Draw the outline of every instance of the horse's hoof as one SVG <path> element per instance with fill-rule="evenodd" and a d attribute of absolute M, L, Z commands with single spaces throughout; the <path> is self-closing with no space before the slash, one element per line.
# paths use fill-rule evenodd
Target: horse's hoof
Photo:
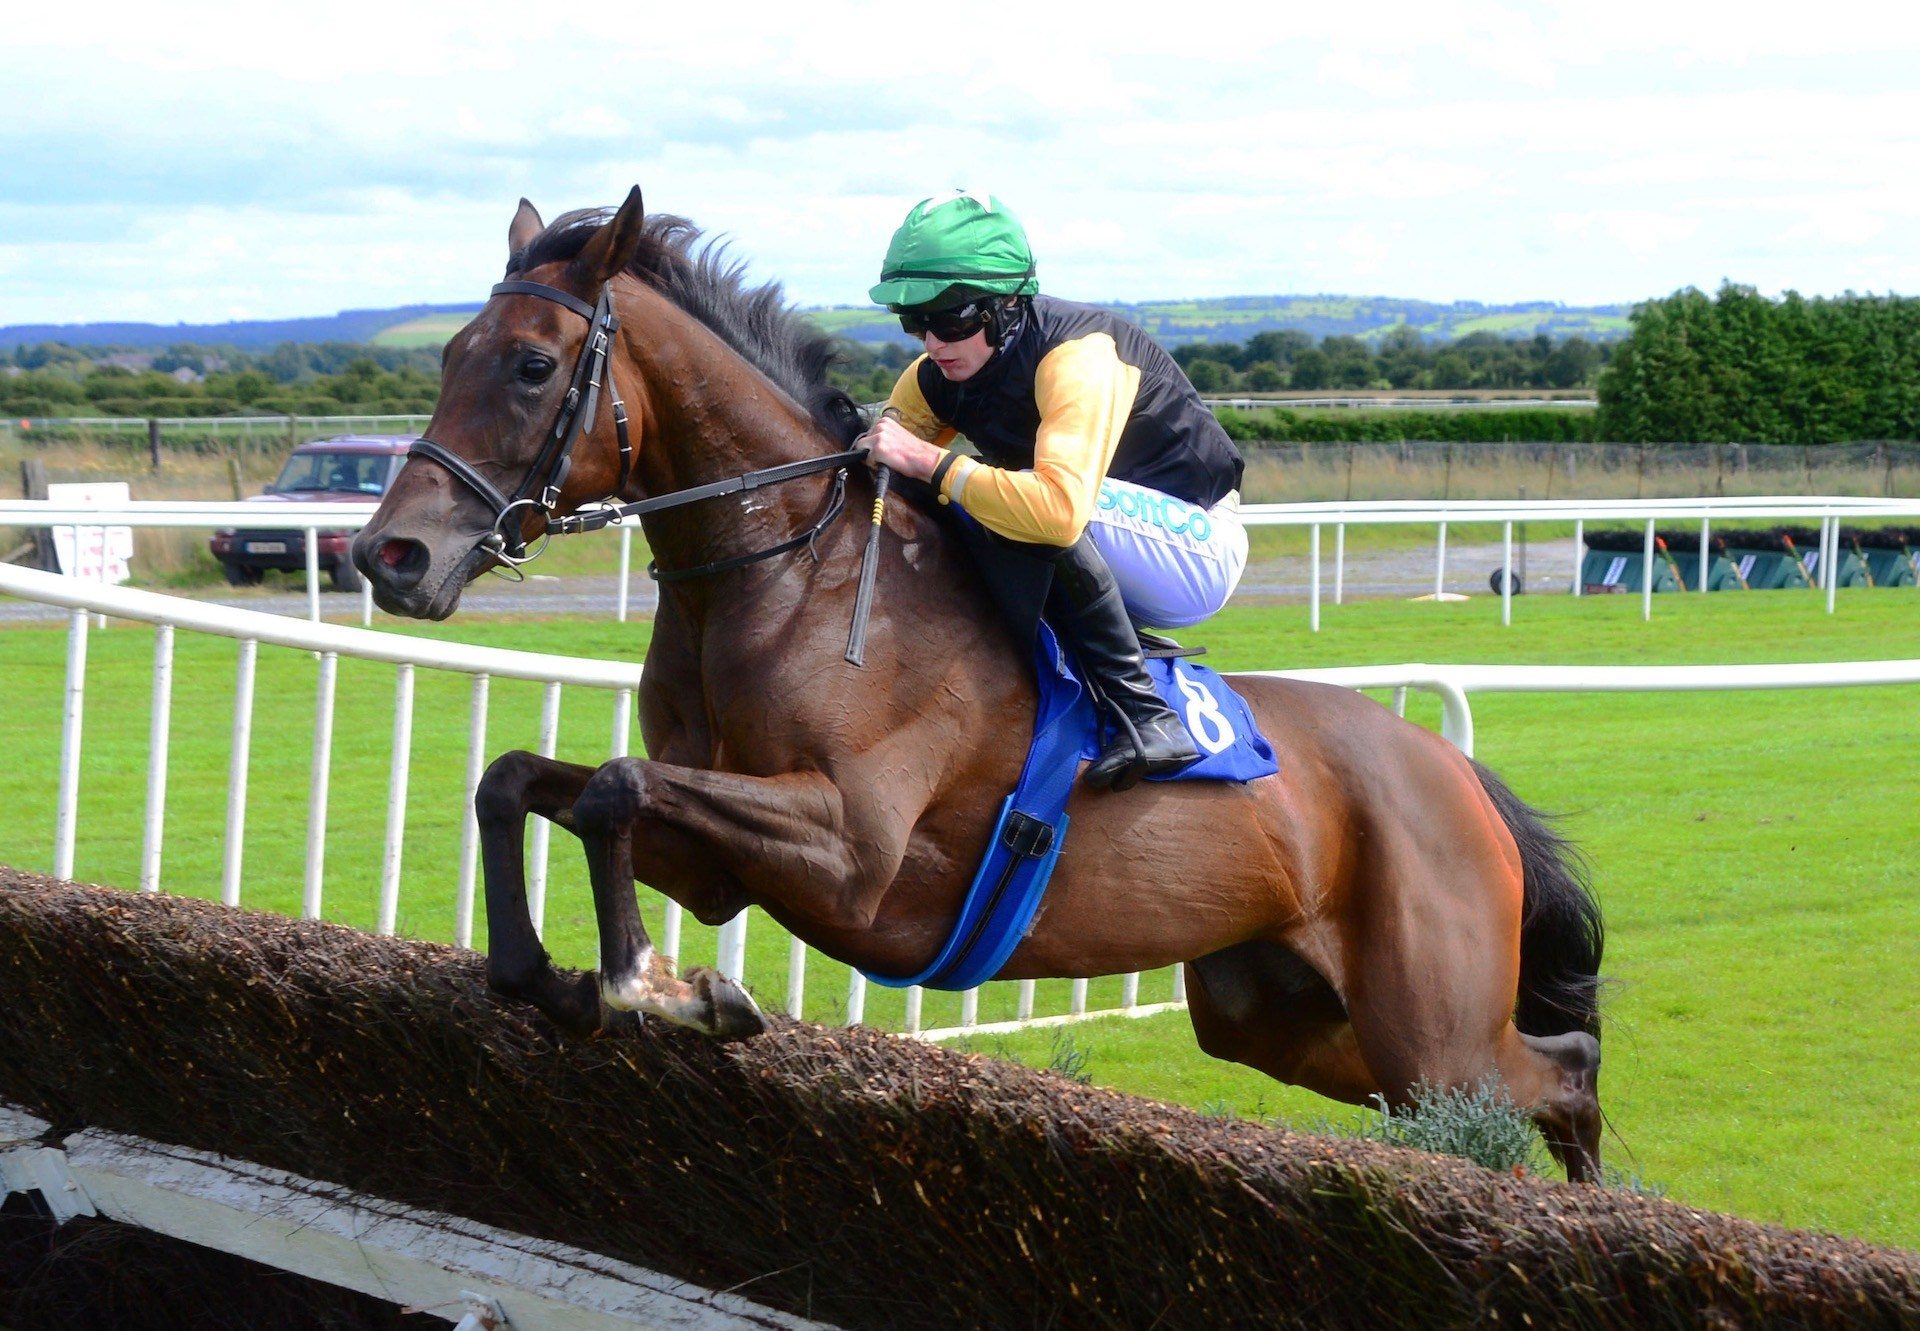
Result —
<path fill-rule="evenodd" d="M 768 1023 L 762 1011 L 743 987 L 717 971 L 702 967 L 694 969 L 687 978 L 709 1007 L 710 1017 L 706 1025 L 708 1034 L 723 1040 L 738 1040 L 760 1035 L 768 1029 Z"/>
<path fill-rule="evenodd" d="M 607 1010 L 604 1015 L 600 1034 L 617 1037 L 638 1035 L 644 1029 L 644 1018 L 641 1013 L 633 1011 Z"/>
<path fill-rule="evenodd" d="M 610 1013 L 601 1000 L 595 975 L 587 973 L 563 979 L 557 974 L 537 991 L 527 996 L 565 1036 L 579 1039 L 591 1038 L 605 1028 Z"/>

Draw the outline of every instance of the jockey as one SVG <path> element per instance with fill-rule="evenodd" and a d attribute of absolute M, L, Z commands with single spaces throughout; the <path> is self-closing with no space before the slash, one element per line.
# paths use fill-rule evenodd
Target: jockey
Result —
<path fill-rule="evenodd" d="M 1245 569 L 1247 538 L 1238 513 L 1243 458 L 1173 359 L 1138 326 L 1100 309 L 1040 295 L 1030 246 L 1018 220 L 994 197 L 957 192 L 917 203 L 894 234 L 871 298 L 892 310 L 925 350 L 900 376 L 885 412 L 864 438 L 873 462 L 931 484 L 941 503 L 956 504 L 986 529 L 1054 562 L 1054 577 L 1045 612 L 1114 716 L 1118 734 L 1085 775 L 1090 785 L 1125 790 L 1144 776 L 1176 771 L 1200 757 L 1179 718 L 1163 703 L 1146 675 L 1136 622 L 1158 628 L 1186 627 L 1212 614 L 1226 601 Z M 980 454 L 970 457 L 948 447 L 962 434 Z"/>

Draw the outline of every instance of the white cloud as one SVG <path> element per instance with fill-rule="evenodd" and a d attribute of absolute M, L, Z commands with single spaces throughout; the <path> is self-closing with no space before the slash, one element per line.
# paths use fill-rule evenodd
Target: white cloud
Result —
<path fill-rule="evenodd" d="M 1029 3 L 999 42 L 957 32 L 950 12 L 869 2 L 823 7 L 651 7 L 577 21 L 497 0 L 417 8 L 358 0 L 284 13 L 245 3 L 137 6 L 114 0 L 83 24 L 44 8 L 18 17 L 0 54 L 0 80 L 12 93 L 0 145 L 0 320 L 268 316 L 478 296 L 496 273 L 514 200 L 526 193 L 547 213 L 616 199 L 637 180 L 651 205 L 731 233 L 754 269 L 808 302 L 859 301 L 897 218 L 919 196 L 956 184 L 994 190 L 1029 221 L 1054 290 L 1107 299 L 1313 289 L 1480 299 L 1629 300 L 1722 276 L 1813 291 L 1920 286 L 1919 13 L 1839 0 L 1819 12 L 1636 0 L 1610 6 L 1458 0 L 1382 0 L 1358 26 L 1350 10 L 1283 10 L 1250 32 L 1203 20 L 1116 25 L 1106 5 Z"/>

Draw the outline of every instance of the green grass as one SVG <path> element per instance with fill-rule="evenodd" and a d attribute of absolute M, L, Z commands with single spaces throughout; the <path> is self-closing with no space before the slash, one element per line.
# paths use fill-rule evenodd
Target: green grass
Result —
<path fill-rule="evenodd" d="M 425 315 L 384 329 L 370 339 L 372 345 L 398 347 L 442 347 L 473 318 L 472 313 Z"/>
<path fill-rule="evenodd" d="M 1910 1043 L 1920 1012 L 1914 897 L 1920 687 L 1775 693 L 1487 697 L 1475 701 L 1480 754 L 1587 848 L 1610 927 L 1604 1100 L 1616 1132 L 1608 1154 L 1682 1201 L 1765 1219 L 1920 1247 L 1920 1062 Z M 1920 593 L 1843 591 L 1832 618 L 1813 594 L 1657 598 L 1652 624 L 1640 623 L 1638 597 L 1521 599 L 1506 631 L 1492 597 L 1445 605 L 1374 602 L 1326 609 L 1322 634 L 1308 635 L 1301 606 L 1232 608 L 1199 633 L 1223 669 L 1410 660 L 1605 663 L 1747 662 L 1920 656 Z M 147 735 L 149 632 L 122 624 L 92 636 L 77 878 L 130 885 L 136 880 Z M 307 655 L 266 649 L 261 655 L 245 882 L 247 904 L 293 911 L 299 901 L 315 664 Z M 234 646 L 182 637 L 179 643 L 165 884 L 171 891 L 218 892 Z M 1078 1027 L 1072 1039 L 1095 1083 L 1227 1112 L 1308 1125 L 1352 1111 L 1199 1054 L 1178 1014 Z M 10 706 L 0 717 L 0 860 L 28 869 L 50 868 L 64 632 L 51 626 L 0 629 Z M 342 663 L 325 914 L 365 928 L 374 919 L 391 719 L 392 671 Z M 450 938 L 467 685 L 421 677 L 400 928 L 423 937 Z M 515 619 L 435 625 L 432 636 L 638 660 L 647 626 Z M 590 963 L 593 945 L 586 879 L 565 833 L 555 833 L 547 937 L 564 961 Z M 611 718 L 606 699 L 577 693 L 565 709 L 560 755 L 587 762 L 604 755 Z M 533 745 L 537 690 L 495 682 L 490 749 Z M 763 919 L 753 927 L 748 979 L 774 1004 L 784 995 L 785 936 Z M 818 962 L 809 969 L 808 1015 L 831 1020 L 844 1009 L 845 969 Z M 1059 1057 L 1051 1031 L 977 1043 L 1043 1067 Z M 900 998 L 870 990 L 870 1017 L 897 1022 Z M 958 998 L 928 996 L 928 1023 L 954 1022 Z M 688 960 L 711 958 L 711 932 L 689 927 Z M 982 1001 L 982 1019 L 1011 1014 L 1009 986 Z M 1118 980 L 1095 982 L 1094 1006 L 1117 1002 Z M 1165 972 L 1145 978 L 1143 1000 L 1166 997 Z M 1438 708 L 1415 695 L 1412 719 L 1434 725 Z M 1064 1007 L 1064 982 L 1043 987 L 1042 1003 Z"/>

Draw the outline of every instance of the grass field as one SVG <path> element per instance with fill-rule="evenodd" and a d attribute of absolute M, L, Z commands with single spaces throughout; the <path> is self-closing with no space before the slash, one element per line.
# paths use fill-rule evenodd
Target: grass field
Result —
<path fill-rule="evenodd" d="M 391 326 L 382 330 L 371 339 L 372 345 L 399 347 L 442 347 L 473 318 L 472 312 L 428 315 Z"/>
<path fill-rule="evenodd" d="M 1610 1156 L 1686 1201 L 1765 1219 L 1920 1247 L 1920 1061 L 1911 1040 L 1920 1012 L 1915 810 L 1920 804 L 1920 688 L 1787 693 L 1486 698 L 1476 701 L 1480 752 L 1529 801 L 1566 815 L 1564 826 L 1589 852 L 1609 926 L 1605 1099 L 1616 1133 Z M 1809 595 L 1662 599 L 1651 624 L 1641 624 L 1637 598 L 1524 600 L 1509 631 L 1490 597 L 1452 606 L 1368 602 L 1327 611 L 1324 633 L 1306 635 L 1298 607 L 1230 609 L 1200 633 L 1223 669 L 1422 660 L 1604 663 L 1739 662 L 1920 656 L 1920 595 L 1843 591 L 1833 618 Z M 126 885 L 136 881 L 146 749 L 151 633 L 121 624 L 92 636 L 77 878 Z M 316 665 L 308 655 L 266 649 L 261 655 L 244 881 L 247 905 L 298 909 Z M 178 648 L 165 886 L 204 896 L 219 890 L 234 646 L 182 638 Z M 1070 1036 L 1095 1082 L 1213 1110 L 1307 1124 L 1350 1111 L 1200 1055 L 1178 1014 L 1081 1026 Z M 392 671 L 341 665 L 325 915 L 364 928 L 375 918 L 391 717 Z M 65 636 L 61 628 L 0 629 L 10 705 L 0 717 L 0 862 L 49 869 Z M 400 929 L 450 939 L 465 731 L 465 681 L 420 680 Z M 434 636 L 637 660 L 647 626 L 510 619 L 435 626 Z M 589 895 L 570 837 L 555 834 L 548 943 L 572 965 L 593 958 Z M 603 696 L 569 695 L 560 754 L 584 762 L 604 756 L 612 715 Z M 495 682 L 490 747 L 532 746 L 539 712 L 534 689 Z M 748 980 L 774 1005 L 784 996 L 786 938 L 764 919 L 752 930 Z M 844 1011 L 845 969 L 818 962 L 809 970 L 808 1015 L 829 1021 Z M 982 1051 L 1045 1064 L 1054 1053 L 1053 1034 L 980 1040 Z M 687 960 L 711 959 L 711 931 L 689 928 Z M 898 1021 L 899 996 L 874 993 L 869 1018 Z M 953 1023 L 958 999 L 929 996 L 927 1021 Z M 1011 1014 L 1010 987 L 983 1000 L 982 1019 Z M 1117 980 L 1095 981 L 1094 1007 L 1117 1002 Z M 1042 1007 L 1065 1008 L 1065 982 L 1043 986 Z M 1169 977 L 1146 977 L 1144 999 L 1165 997 Z M 1437 711 L 1415 698 L 1412 718 L 1433 725 Z"/>

